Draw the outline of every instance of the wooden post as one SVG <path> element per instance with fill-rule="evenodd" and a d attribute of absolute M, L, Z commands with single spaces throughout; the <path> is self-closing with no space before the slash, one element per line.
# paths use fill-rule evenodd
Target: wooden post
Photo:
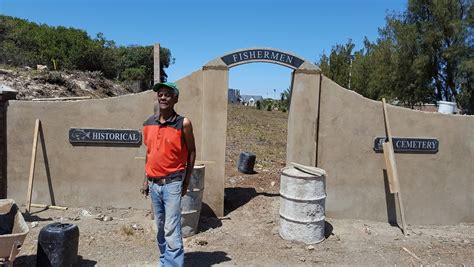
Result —
<path fill-rule="evenodd" d="M 153 85 L 157 83 L 161 82 L 160 77 L 160 44 L 158 43 L 157 42 L 154 46 L 154 81 Z"/>
<path fill-rule="evenodd" d="M 400 215 L 402 222 L 402 230 L 404 235 L 406 235 L 406 224 L 403 204 L 400 189 L 397 168 L 394 153 L 392 141 L 392 136 L 386 106 L 385 98 L 382 99 L 383 105 L 383 110 L 386 135 L 387 136 L 386 141 L 383 145 L 383 151 L 386 163 L 387 168 L 387 172 L 389 183 L 389 188 L 391 193 L 395 194 L 399 207 L 400 211 Z"/>
<path fill-rule="evenodd" d="M 32 194 L 34 175 L 35 165 L 37 148 L 38 140 L 39 128 L 41 123 L 39 119 L 36 119 L 32 148 L 32 152 L 30 166 L 30 170 L 28 184 L 27 198 L 26 211 L 27 215 L 30 211 Z"/>

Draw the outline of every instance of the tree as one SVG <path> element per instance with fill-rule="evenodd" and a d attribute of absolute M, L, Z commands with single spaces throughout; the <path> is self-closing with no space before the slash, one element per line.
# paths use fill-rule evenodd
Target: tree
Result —
<path fill-rule="evenodd" d="M 289 110 L 291 101 L 291 93 L 290 88 L 288 88 L 282 92 L 280 96 L 280 100 L 281 106 L 282 109 Z"/>
<path fill-rule="evenodd" d="M 364 48 L 354 53 L 352 65 L 348 64 L 348 58 L 353 48 L 351 41 L 343 45 L 338 44 L 332 48 L 330 56 L 322 55 L 319 62 L 323 73 L 342 86 L 349 87 L 349 80 L 352 89 L 369 98 L 378 99 L 385 97 L 406 106 L 412 107 L 417 104 L 440 100 L 457 101 L 469 114 L 474 112 L 472 80 L 474 71 L 473 50 L 473 37 L 474 13 L 472 0 L 409 0 L 407 10 L 401 14 L 392 14 L 387 16 L 385 26 L 379 30 L 379 37 L 374 44 L 364 39 Z"/>
<path fill-rule="evenodd" d="M 338 44 L 332 47 L 329 57 L 324 54 L 320 57 L 319 65 L 320 65 L 323 73 L 329 78 L 333 80 L 340 85 L 347 88 L 349 85 L 349 80 L 350 68 L 352 60 L 352 51 L 355 46 L 350 39 L 345 45 Z"/>
<path fill-rule="evenodd" d="M 53 27 L 42 24 L 41 25 L 12 17 L 0 15 L 0 64 L 6 64 L 16 66 L 22 66 L 27 65 L 34 66 L 38 64 L 47 65 L 51 68 L 91 71 L 100 71 L 105 77 L 123 80 L 140 78 L 150 89 L 153 82 L 153 46 L 117 46 L 114 41 L 106 39 L 104 34 L 100 33 L 94 38 L 89 37 L 87 32 L 78 29 L 62 27 L 63 26 Z M 168 48 L 160 47 L 160 56 L 161 80 L 165 81 L 167 76 L 165 70 L 175 61 Z"/>

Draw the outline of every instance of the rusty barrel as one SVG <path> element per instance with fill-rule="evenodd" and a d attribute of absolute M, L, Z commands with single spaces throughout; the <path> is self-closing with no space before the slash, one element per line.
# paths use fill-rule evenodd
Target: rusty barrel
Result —
<path fill-rule="evenodd" d="M 203 192 L 204 188 L 205 166 L 203 165 L 196 165 L 190 178 L 189 184 L 185 195 L 181 200 L 181 211 L 182 217 L 181 221 L 182 227 L 182 233 L 183 237 L 188 237 L 193 235 L 198 232 L 198 226 L 200 214 L 202 203 Z"/>
<path fill-rule="evenodd" d="M 322 242 L 325 237 L 324 232 L 325 224 L 326 174 L 324 170 L 317 168 L 318 175 L 301 171 L 293 167 L 287 167 L 282 169 L 280 188 L 280 227 L 279 234 L 283 239 L 301 241 L 307 244 L 312 244 Z"/>

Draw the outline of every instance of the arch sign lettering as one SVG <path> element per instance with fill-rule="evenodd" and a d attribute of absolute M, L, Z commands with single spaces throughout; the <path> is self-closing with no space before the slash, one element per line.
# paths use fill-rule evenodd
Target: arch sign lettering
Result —
<path fill-rule="evenodd" d="M 242 64 L 256 62 L 264 62 L 273 63 L 285 66 L 293 69 L 297 69 L 303 64 L 304 60 L 300 58 L 290 54 L 284 52 L 267 49 L 250 49 L 246 50 L 239 51 L 220 57 L 228 67 L 231 67 Z"/>

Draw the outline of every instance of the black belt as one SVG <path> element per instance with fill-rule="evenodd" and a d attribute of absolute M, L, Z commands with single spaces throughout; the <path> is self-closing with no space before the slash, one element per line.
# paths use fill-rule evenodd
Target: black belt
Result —
<path fill-rule="evenodd" d="M 170 177 L 148 177 L 148 181 L 156 184 L 161 185 L 167 184 L 172 182 L 181 181 L 182 179 L 182 175 L 178 175 L 180 176 Z"/>

